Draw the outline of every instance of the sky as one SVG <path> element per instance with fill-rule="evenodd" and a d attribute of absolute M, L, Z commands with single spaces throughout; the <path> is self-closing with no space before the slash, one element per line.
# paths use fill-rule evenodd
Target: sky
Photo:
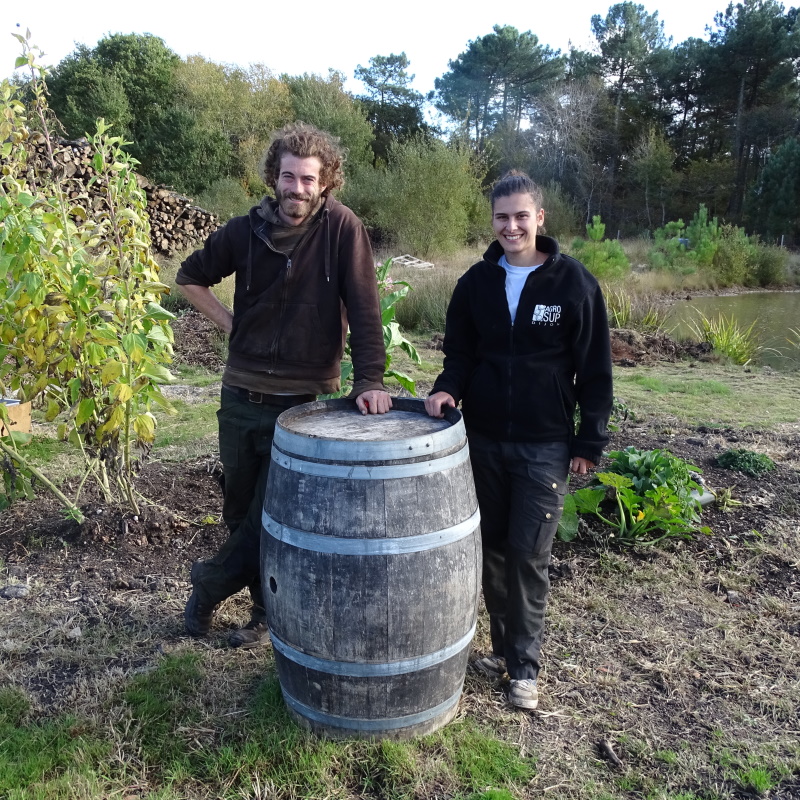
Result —
<path fill-rule="evenodd" d="M 591 49 L 594 43 L 590 25 L 592 14 L 605 15 L 612 3 L 602 0 L 557 0 L 546 3 L 459 3 L 434 0 L 398 0 L 393 3 L 370 0 L 303 0 L 294 4 L 244 0 L 233 3 L 187 3 L 182 0 L 137 0 L 133 3 L 93 0 L 70 3 L 65 0 L 30 0 L 23 2 L 3 1 L 7 9 L 0 24 L 0 76 L 10 76 L 21 47 L 12 34 L 31 31 L 31 42 L 45 52 L 42 64 L 55 64 L 74 50 L 76 42 L 92 47 L 104 36 L 114 33 L 150 33 L 159 37 L 181 57 L 198 54 L 216 62 L 243 66 L 262 62 L 276 74 L 327 73 L 330 67 L 342 72 L 348 78 L 347 89 L 358 94 L 362 86 L 352 77 L 357 65 L 368 66 L 371 56 L 405 52 L 410 61 L 409 73 L 416 75 L 413 87 L 424 93 L 434 89 L 434 80 L 447 72 L 449 62 L 466 49 L 469 41 L 491 32 L 494 25 L 511 25 L 522 31 L 533 31 L 541 43 L 566 52 L 570 43 L 581 49 Z M 706 38 L 705 27 L 713 24 L 714 14 L 727 6 L 726 0 L 689 0 L 670 4 L 662 13 L 653 1 L 641 0 L 649 14 L 656 11 L 674 45 L 690 37 Z"/>

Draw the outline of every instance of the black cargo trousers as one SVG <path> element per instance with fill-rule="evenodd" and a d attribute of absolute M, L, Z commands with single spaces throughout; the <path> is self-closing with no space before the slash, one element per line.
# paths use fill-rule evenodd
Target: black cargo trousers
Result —
<path fill-rule="evenodd" d="M 469 448 L 480 513 L 483 556 L 482 584 L 485 603 L 490 619 L 490 629 L 493 654 L 504 657 L 509 675 L 512 679 L 535 679 L 539 671 L 544 618 L 549 588 L 548 567 L 554 538 L 562 512 L 570 460 L 568 443 L 564 442 L 541 443 L 496 441 L 468 430 Z"/>
<path fill-rule="evenodd" d="M 260 548 L 263 507 L 271 459 L 271 450 L 277 418 L 285 409 L 317 399 L 315 395 L 266 395 L 223 385 L 221 392 L 221 405 L 217 413 L 219 430 L 219 446 L 224 478 L 222 517 L 229 530 L 229 536 L 215 556 L 192 566 L 192 586 L 199 591 L 203 604 L 216 605 L 247 586 L 253 600 L 253 620 L 265 621 L 264 603 L 261 588 L 260 563 Z"/>

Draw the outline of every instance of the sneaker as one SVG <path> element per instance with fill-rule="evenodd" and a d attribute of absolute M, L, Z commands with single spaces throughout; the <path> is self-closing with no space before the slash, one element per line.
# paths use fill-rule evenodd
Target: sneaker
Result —
<path fill-rule="evenodd" d="M 509 702 L 516 707 L 526 709 L 536 709 L 538 705 L 538 700 L 537 681 L 534 679 L 521 679 L 517 680 L 511 679 L 508 695 Z"/>
<path fill-rule="evenodd" d="M 268 628 L 265 622 L 251 619 L 245 626 L 231 633 L 228 640 L 231 647 L 246 649 L 252 648 L 269 642 L 269 633 Z"/>
<path fill-rule="evenodd" d="M 184 613 L 185 627 L 188 634 L 194 637 L 202 637 L 207 635 L 210 629 L 215 610 L 215 606 L 211 606 L 204 604 L 201 600 L 197 589 L 194 588 L 186 605 Z"/>
<path fill-rule="evenodd" d="M 503 677 L 506 672 L 506 663 L 503 657 L 495 655 L 488 656 L 476 659 L 471 663 L 474 670 L 488 677 L 498 679 Z"/>

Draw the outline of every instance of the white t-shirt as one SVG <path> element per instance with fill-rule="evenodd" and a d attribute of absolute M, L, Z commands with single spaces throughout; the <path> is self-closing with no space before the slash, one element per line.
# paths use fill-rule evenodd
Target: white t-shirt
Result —
<path fill-rule="evenodd" d="M 514 324 L 517 309 L 521 293 L 528 276 L 542 265 L 540 264 L 528 267 L 519 267 L 508 264 L 506 257 L 504 255 L 500 257 L 498 264 L 506 271 L 505 291 L 512 322 Z"/>

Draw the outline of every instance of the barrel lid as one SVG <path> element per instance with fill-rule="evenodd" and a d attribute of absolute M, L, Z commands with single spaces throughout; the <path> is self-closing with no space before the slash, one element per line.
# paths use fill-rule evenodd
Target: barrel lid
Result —
<path fill-rule="evenodd" d="M 274 443 L 282 451 L 300 456 L 343 462 L 383 461 L 389 459 L 404 459 L 435 455 L 465 442 L 465 430 L 460 412 L 451 408 L 443 419 L 431 418 L 425 410 L 423 401 L 409 398 L 392 398 L 393 406 L 389 413 L 377 415 L 362 415 L 352 400 L 323 400 L 294 407 L 280 414 L 276 425 Z"/>

